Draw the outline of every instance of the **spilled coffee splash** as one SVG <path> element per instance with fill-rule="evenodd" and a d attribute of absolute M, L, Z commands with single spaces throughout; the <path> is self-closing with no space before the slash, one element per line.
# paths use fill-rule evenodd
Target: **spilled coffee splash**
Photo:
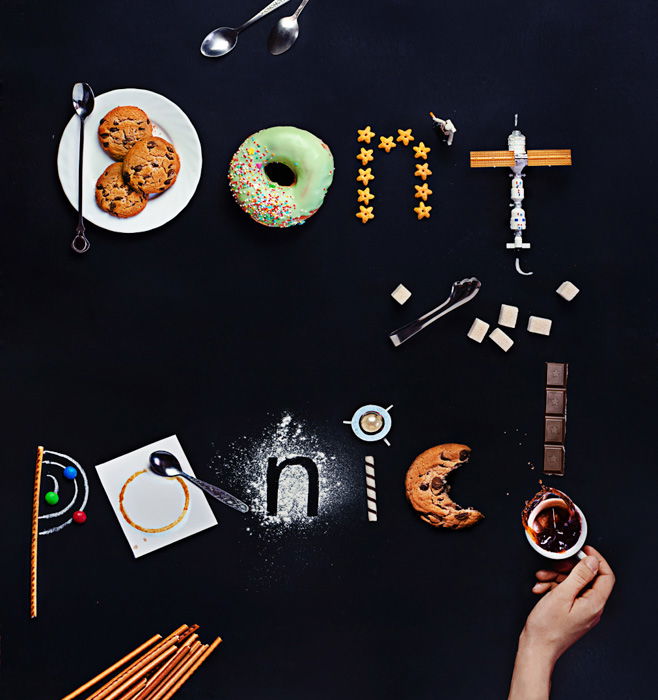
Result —
<path fill-rule="evenodd" d="M 523 527 L 537 545 L 548 552 L 557 553 L 565 552 L 575 545 L 580 536 L 582 525 L 580 517 L 573 502 L 567 495 L 557 489 L 542 485 L 540 491 L 527 501 L 522 512 L 522 521 Z M 545 504 L 531 524 L 528 523 L 531 515 L 541 504 Z"/>

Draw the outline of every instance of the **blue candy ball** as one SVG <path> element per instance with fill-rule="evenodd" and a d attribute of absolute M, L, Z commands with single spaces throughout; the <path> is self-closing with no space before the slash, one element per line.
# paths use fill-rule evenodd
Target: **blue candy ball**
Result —
<path fill-rule="evenodd" d="M 77 474 L 77 469 L 71 466 L 66 466 L 64 470 L 63 474 L 65 478 L 72 480 L 76 478 Z"/>

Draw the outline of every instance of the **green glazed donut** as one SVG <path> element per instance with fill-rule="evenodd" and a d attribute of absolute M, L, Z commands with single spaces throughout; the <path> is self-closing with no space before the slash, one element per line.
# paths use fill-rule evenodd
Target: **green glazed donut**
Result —
<path fill-rule="evenodd" d="M 281 126 L 264 129 L 254 134 L 243 142 L 231 160 L 228 177 L 231 190 L 240 207 L 257 222 L 269 227 L 287 227 L 303 223 L 318 210 L 333 179 L 334 163 L 331 151 L 320 139 L 307 131 L 292 126 Z"/>

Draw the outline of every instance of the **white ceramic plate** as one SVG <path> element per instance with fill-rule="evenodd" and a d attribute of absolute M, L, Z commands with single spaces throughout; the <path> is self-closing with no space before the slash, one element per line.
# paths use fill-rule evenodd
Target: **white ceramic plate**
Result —
<path fill-rule="evenodd" d="M 196 131 L 190 120 L 178 106 L 162 95 L 144 89 L 126 88 L 115 90 L 96 96 L 94 109 L 85 122 L 85 144 L 83 164 L 83 214 L 85 219 L 97 226 L 112 231 L 127 233 L 143 232 L 162 226 L 182 211 L 192 198 L 199 182 L 202 165 L 201 145 Z M 110 215 L 99 208 L 95 200 L 95 185 L 98 178 L 106 167 L 114 162 L 101 148 L 97 133 L 100 119 L 113 108 L 124 105 L 134 105 L 144 110 L 152 120 L 154 135 L 163 137 L 174 145 L 180 157 L 181 167 L 177 180 L 170 189 L 158 195 L 151 195 L 149 202 L 143 211 L 133 217 L 123 219 Z M 79 136 L 79 119 L 75 113 L 64 130 L 60 140 L 57 162 L 59 178 L 65 193 L 72 205 L 77 210 L 78 162 Z"/>

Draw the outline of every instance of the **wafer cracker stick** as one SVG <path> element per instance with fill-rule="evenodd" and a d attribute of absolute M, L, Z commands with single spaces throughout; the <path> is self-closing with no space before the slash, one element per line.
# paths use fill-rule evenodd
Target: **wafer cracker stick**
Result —
<path fill-rule="evenodd" d="M 140 670 L 152 662 L 154 658 L 158 658 L 162 653 L 166 651 L 174 645 L 178 638 L 170 635 L 159 643 L 136 661 L 130 666 L 112 679 L 104 686 L 91 695 L 87 700 L 104 700 L 129 678 L 134 678 L 135 674 L 140 672 Z"/>
<path fill-rule="evenodd" d="M 109 694 L 105 696 L 105 700 L 116 700 L 142 678 L 172 655 L 176 653 L 177 649 L 171 642 L 171 645 L 165 649 L 148 663 L 137 669 L 133 673 L 126 677 L 124 681 Z"/>
<path fill-rule="evenodd" d="M 193 646 L 191 651 L 184 663 L 180 665 L 155 694 L 148 699 L 151 700 L 164 700 L 165 697 L 170 697 L 169 693 L 173 687 L 178 681 L 204 652 L 208 645 L 203 645 L 197 641 Z"/>
<path fill-rule="evenodd" d="M 172 674 L 176 671 L 177 667 L 185 661 L 191 649 L 191 645 L 186 645 L 178 650 L 178 652 L 155 674 L 149 679 L 146 686 L 142 692 L 135 700 L 148 700 Z"/>
<path fill-rule="evenodd" d="M 108 681 L 105 685 L 95 691 L 87 700 L 99 700 L 104 697 L 104 693 L 117 684 L 120 679 L 133 671 L 137 666 L 141 662 L 147 657 L 153 657 L 151 656 L 159 651 L 162 647 L 173 639 L 177 640 L 180 634 L 184 632 L 189 626 L 184 624 L 182 625 L 161 641 L 116 676 Z"/>
<path fill-rule="evenodd" d="M 376 483 L 375 474 L 374 457 L 370 456 L 365 456 L 365 463 L 366 484 L 367 510 L 368 521 L 373 522 L 377 522 L 377 506 Z"/>
<path fill-rule="evenodd" d="M 203 653 L 192 665 L 174 686 L 171 690 L 169 694 L 165 695 L 162 700 L 169 700 L 192 675 L 199 667 L 217 647 L 221 643 L 222 639 L 218 636 L 211 645 L 206 647 Z"/>
<path fill-rule="evenodd" d="M 37 572 L 38 538 L 39 500 L 41 484 L 42 467 L 44 452 L 44 446 L 38 446 L 37 451 L 33 495 L 32 512 L 31 535 L 30 566 L 30 615 L 31 619 L 37 618 Z"/>
<path fill-rule="evenodd" d="M 128 654 L 116 662 L 111 666 L 66 696 L 61 700 L 71 700 L 90 688 L 109 675 L 149 647 L 155 642 L 162 638 L 158 633 Z"/>

